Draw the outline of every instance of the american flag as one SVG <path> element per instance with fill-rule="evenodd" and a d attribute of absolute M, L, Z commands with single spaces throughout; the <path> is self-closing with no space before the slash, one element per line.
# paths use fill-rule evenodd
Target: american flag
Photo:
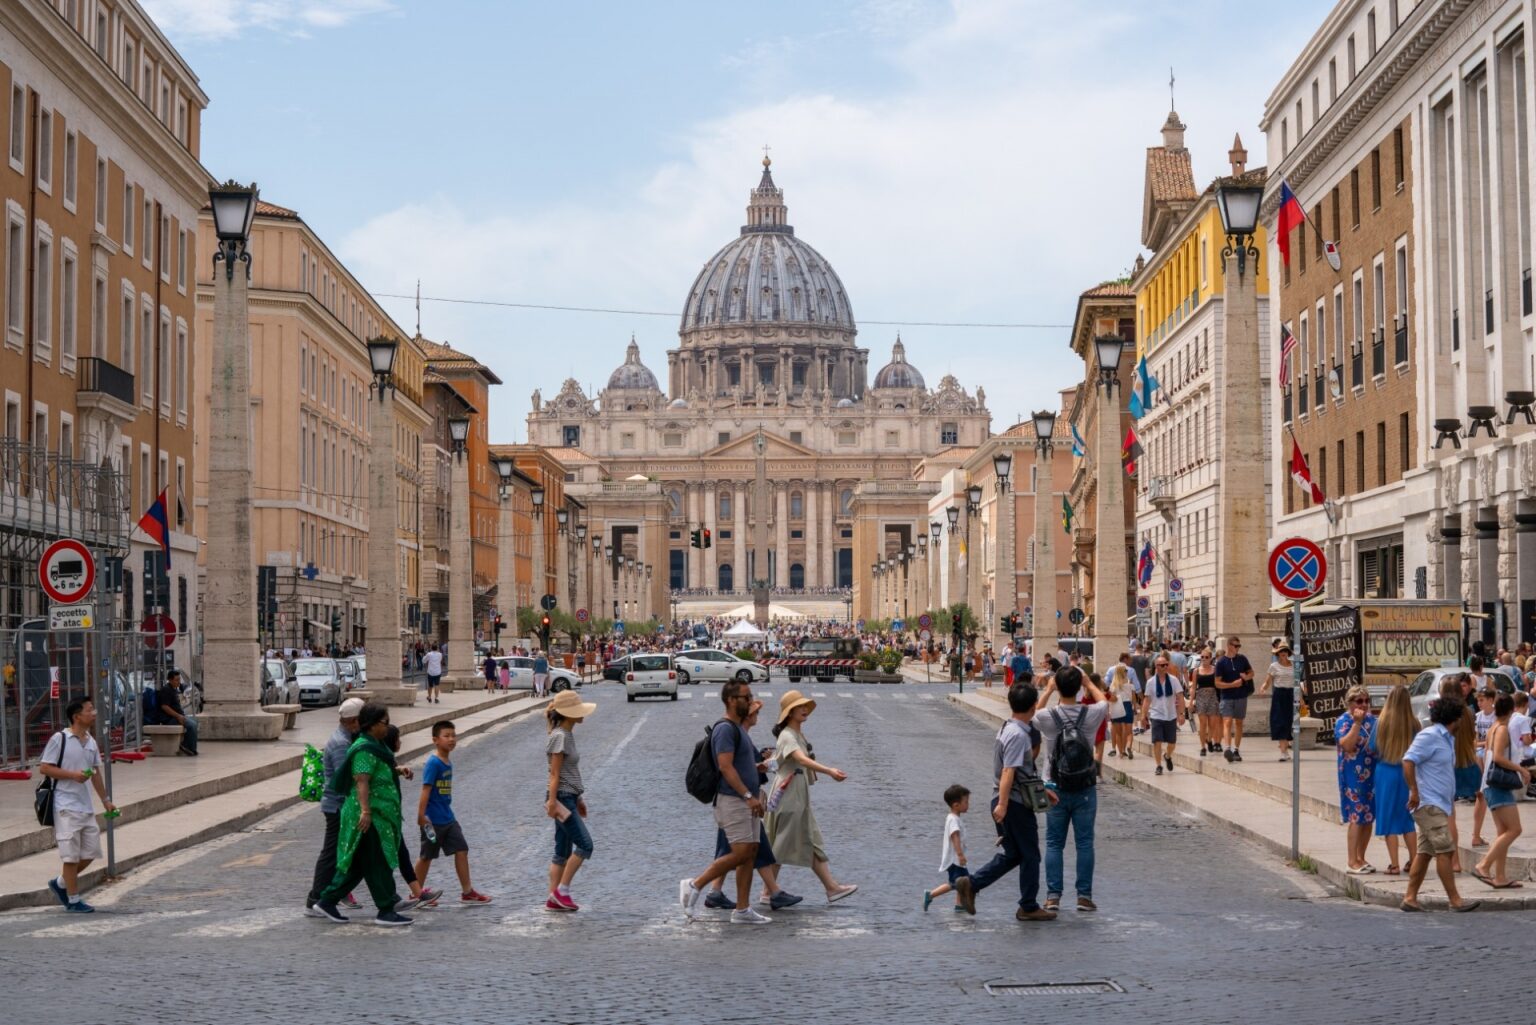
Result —
<path fill-rule="evenodd" d="M 1290 385 L 1290 369 L 1289 360 L 1297 345 L 1297 341 L 1287 326 L 1282 325 L 1282 331 L 1280 353 L 1280 364 L 1278 374 L 1278 385 L 1282 391 L 1287 389 Z"/>

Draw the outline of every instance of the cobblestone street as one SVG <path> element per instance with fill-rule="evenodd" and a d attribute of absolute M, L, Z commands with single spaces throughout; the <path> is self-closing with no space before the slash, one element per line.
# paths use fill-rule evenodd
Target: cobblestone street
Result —
<path fill-rule="evenodd" d="M 471 842 L 475 885 L 496 898 L 490 907 L 457 907 L 449 865 L 436 866 L 430 882 L 449 891 L 441 910 L 420 912 L 411 930 L 379 930 L 361 910 L 346 927 L 302 917 L 302 900 L 320 838 L 320 814 L 310 805 L 163 861 L 92 895 L 99 913 L 75 918 L 51 907 L 0 915 L 0 971 L 6 981 L 6 1020 L 36 1025 L 53 1022 L 576 1022 L 743 1021 L 841 1022 L 1056 1021 L 1088 1018 L 1224 1021 L 1325 1020 L 1346 990 L 1363 997 L 1348 1013 L 1351 1022 L 1400 1021 L 1422 1012 L 1426 996 L 1471 1020 L 1505 1004 L 1497 987 L 1467 988 L 1453 974 L 1418 971 L 1443 956 L 1448 964 L 1480 961 L 1490 922 L 1481 916 L 1404 915 L 1330 897 L 1308 877 L 1280 873 L 1241 840 L 1176 815 L 1120 787 L 1105 786 L 1099 812 L 1096 915 L 1065 910 L 1054 924 L 1017 924 L 1011 878 L 981 896 L 976 918 L 955 914 L 943 897 L 925 915 L 920 892 L 936 884 L 945 785 L 961 781 L 977 794 L 968 823 L 973 868 L 990 855 L 990 729 L 944 703 L 942 686 L 865 686 L 811 684 L 819 705 L 806 730 L 819 758 L 849 772 L 845 785 L 823 780 L 812 793 L 836 874 L 862 889 L 845 903 L 829 907 L 809 870 L 785 868 L 781 882 L 807 899 L 761 928 L 730 927 L 721 911 L 687 924 L 675 904 L 677 880 L 705 865 L 712 845 L 709 811 L 686 794 L 681 781 L 692 743 L 720 710 L 716 686 L 690 686 L 678 702 L 626 704 L 615 685 L 588 687 L 599 712 L 578 730 L 597 855 L 576 880 L 579 915 L 555 915 L 542 910 L 551 828 L 541 812 L 544 729 L 536 717 L 507 725 L 465 743 L 456 759 L 455 807 Z M 1124 994 L 1023 996 L 989 994 L 986 984 L 1079 982 L 1112 980 Z M 1431 993 L 1395 980 L 1431 977 L 1451 987 Z M 772 711 L 787 683 L 757 687 Z M 770 744 L 767 709 L 753 739 Z"/>

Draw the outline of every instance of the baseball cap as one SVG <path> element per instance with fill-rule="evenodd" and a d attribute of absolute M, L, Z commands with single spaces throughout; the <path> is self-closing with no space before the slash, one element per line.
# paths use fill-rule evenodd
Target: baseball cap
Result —
<path fill-rule="evenodd" d="M 360 698 L 353 697 L 343 701 L 339 707 L 339 718 L 344 719 L 354 719 L 358 717 L 364 706 L 365 702 Z"/>

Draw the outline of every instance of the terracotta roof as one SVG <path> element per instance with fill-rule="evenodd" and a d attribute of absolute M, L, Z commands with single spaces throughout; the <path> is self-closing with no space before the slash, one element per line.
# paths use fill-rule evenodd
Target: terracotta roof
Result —
<path fill-rule="evenodd" d="M 1135 293 L 1129 281 L 1106 281 L 1082 292 L 1079 298 L 1133 298 Z"/>
<path fill-rule="evenodd" d="M 299 220 L 300 216 L 296 211 L 259 199 L 256 206 L 256 215 L 288 219 Z"/>
<path fill-rule="evenodd" d="M 502 380 L 486 366 L 468 354 L 459 351 L 444 343 L 437 343 L 418 335 L 417 340 L 420 344 L 431 370 L 447 365 L 457 366 L 477 371 L 483 374 L 491 384 L 501 384 Z"/>
<path fill-rule="evenodd" d="M 1193 199 L 1198 195 L 1194 182 L 1190 155 L 1188 149 L 1170 150 L 1162 146 L 1147 148 L 1146 179 L 1153 202 L 1187 199 Z"/>

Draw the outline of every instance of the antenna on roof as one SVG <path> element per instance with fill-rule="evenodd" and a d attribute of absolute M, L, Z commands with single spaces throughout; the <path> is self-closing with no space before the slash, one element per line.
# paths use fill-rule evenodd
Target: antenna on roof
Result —
<path fill-rule="evenodd" d="M 1174 69 L 1170 66 L 1170 76 L 1169 80 L 1170 96 L 1170 110 L 1176 109 L 1175 96 L 1175 82 Z"/>
<path fill-rule="evenodd" d="M 420 279 L 417 280 L 416 287 L 415 303 L 416 321 L 416 336 L 421 336 L 421 298 Z"/>

